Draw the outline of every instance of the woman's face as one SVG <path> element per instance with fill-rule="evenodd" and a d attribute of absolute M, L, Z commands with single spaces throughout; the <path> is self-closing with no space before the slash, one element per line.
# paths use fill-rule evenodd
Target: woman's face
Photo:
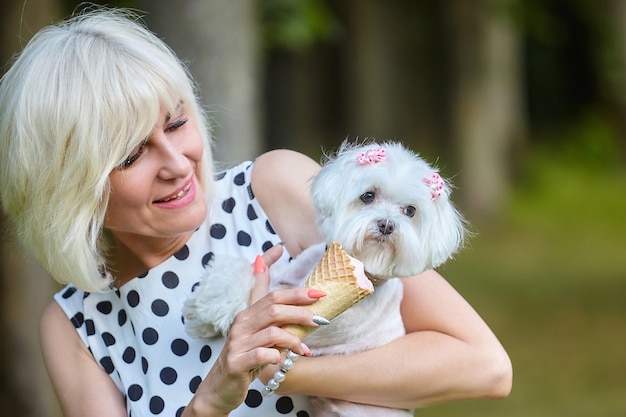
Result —
<path fill-rule="evenodd" d="M 207 214 L 207 205 L 201 178 L 209 173 L 202 173 L 203 142 L 196 121 L 188 115 L 183 104 L 180 104 L 173 115 L 162 108 L 159 119 L 150 134 L 142 144 L 133 150 L 124 163 L 110 174 L 111 193 L 104 226 L 112 231 L 115 236 L 128 243 L 154 238 L 180 238 L 195 230 L 204 220 Z"/>

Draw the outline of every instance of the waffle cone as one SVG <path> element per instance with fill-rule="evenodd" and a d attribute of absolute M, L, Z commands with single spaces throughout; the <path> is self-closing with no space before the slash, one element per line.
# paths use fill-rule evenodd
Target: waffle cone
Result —
<path fill-rule="evenodd" d="M 307 307 L 314 313 L 331 320 L 373 292 L 371 289 L 361 287 L 357 285 L 357 278 L 355 274 L 355 266 L 351 263 L 351 259 L 338 242 L 332 242 L 321 259 L 304 284 L 304 288 L 312 288 L 325 291 L 327 295 Z M 316 329 L 298 325 L 288 325 L 283 328 L 302 339 Z"/>

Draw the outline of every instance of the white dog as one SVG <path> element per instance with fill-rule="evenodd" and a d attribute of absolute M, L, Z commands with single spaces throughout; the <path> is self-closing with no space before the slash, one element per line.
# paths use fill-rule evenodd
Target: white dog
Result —
<path fill-rule="evenodd" d="M 375 292 L 334 319 L 330 325 L 322 326 L 305 338 L 304 342 L 311 348 L 313 356 L 354 353 L 383 345 L 405 334 L 400 308 L 403 284 L 396 278 L 412 276 L 443 264 L 460 248 L 464 238 L 465 222 L 449 200 L 450 187 L 433 168 L 416 154 L 394 142 L 379 144 L 372 142 L 359 145 L 344 142 L 335 156 L 330 156 L 313 180 L 312 198 L 317 214 L 317 224 L 325 242 L 307 249 L 287 266 L 279 269 L 278 265 L 270 269 L 273 288 L 284 285 L 300 287 L 323 254 L 327 242 L 339 241 L 348 254 L 362 261 L 367 275 L 375 286 Z M 252 271 L 249 261 L 216 256 L 207 274 L 185 305 L 183 311 L 187 330 L 192 336 L 207 337 L 227 333 L 236 314 L 247 307 L 253 282 Z M 353 403 L 325 398 L 312 398 L 316 416 L 382 417 L 409 416 L 408 411 Z"/>

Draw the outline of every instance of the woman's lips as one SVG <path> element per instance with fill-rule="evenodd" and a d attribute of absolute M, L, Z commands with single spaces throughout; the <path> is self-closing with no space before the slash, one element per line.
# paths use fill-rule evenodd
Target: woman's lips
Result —
<path fill-rule="evenodd" d="M 168 202 L 170 201 L 179 199 L 183 197 L 189 190 L 191 186 L 191 183 L 189 183 L 178 192 L 167 197 L 156 201 L 157 202 Z"/>
<path fill-rule="evenodd" d="M 175 192 L 159 200 L 155 200 L 154 203 L 162 207 L 172 208 L 181 207 L 186 205 L 192 201 L 195 197 L 196 193 L 194 180 L 192 178 L 187 184 Z"/>

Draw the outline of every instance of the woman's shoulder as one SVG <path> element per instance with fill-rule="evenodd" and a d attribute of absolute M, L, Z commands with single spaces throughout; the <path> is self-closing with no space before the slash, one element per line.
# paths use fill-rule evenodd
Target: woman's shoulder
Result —
<path fill-rule="evenodd" d="M 256 159 L 253 168 L 251 179 L 251 185 L 256 197 L 284 242 L 289 252 L 293 256 L 297 255 L 305 248 L 322 240 L 314 224 L 315 212 L 311 202 L 310 193 L 312 181 L 320 168 L 319 164 L 309 157 L 301 153 L 285 149 L 277 149 L 263 154 Z"/>
<path fill-rule="evenodd" d="M 78 334 L 83 341 L 85 345 L 88 345 L 87 338 L 87 333 L 85 323 L 85 313 L 84 300 L 89 294 L 71 285 L 67 286 L 55 294 L 51 303 L 44 312 L 42 319 L 42 324 L 44 320 L 61 321 L 68 321 L 73 325 L 76 334 Z"/>

